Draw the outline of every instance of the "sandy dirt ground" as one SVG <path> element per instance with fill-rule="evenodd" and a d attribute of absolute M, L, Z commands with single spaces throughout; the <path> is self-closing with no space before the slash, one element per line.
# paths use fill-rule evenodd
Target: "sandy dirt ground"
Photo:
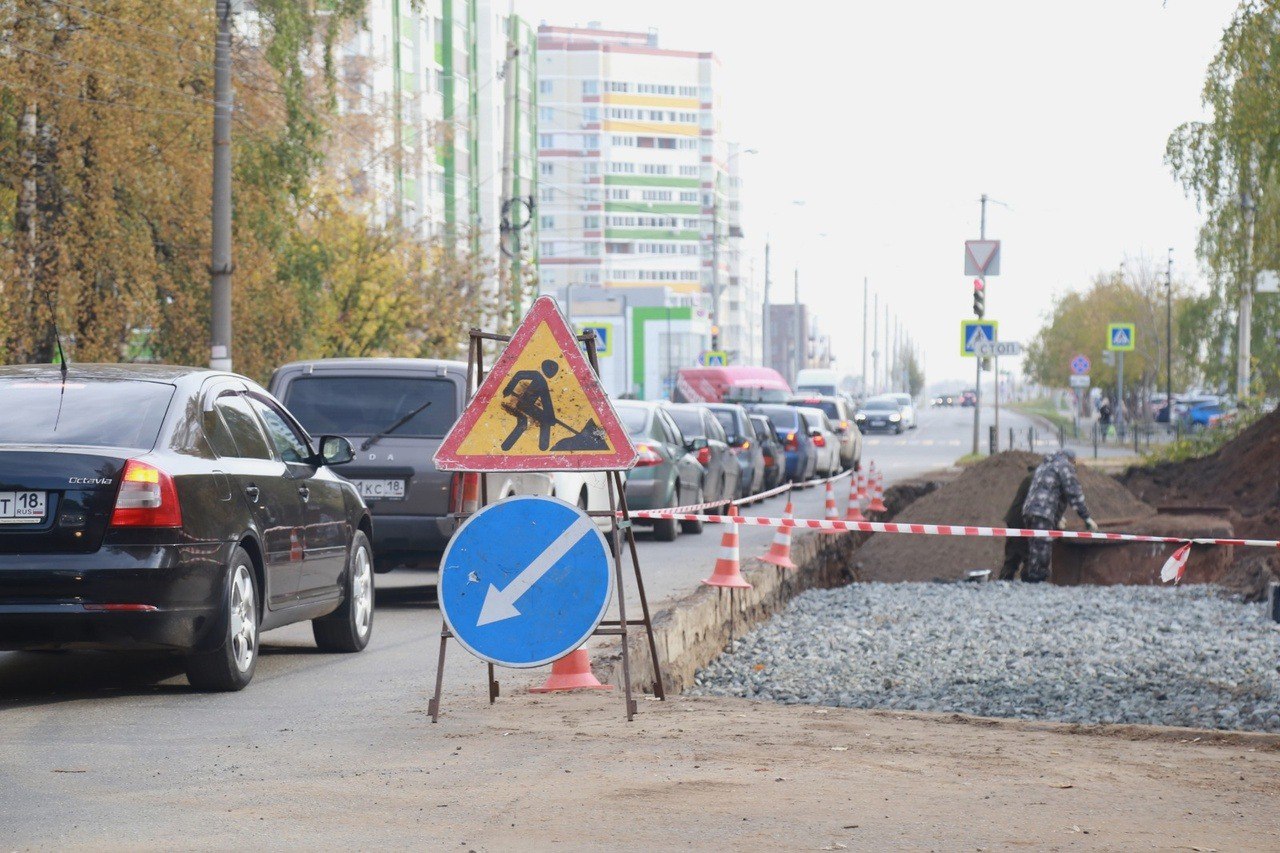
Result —
<path fill-rule="evenodd" d="M 282 846 L 333 848 L 417 847 L 446 850 L 553 849 L 696 849 L 761 847 L 795 849 L 1090 849 L 1275 850 L 1280 836 L 1280 737 L 1165 729 L 1074 730 L 1062 725 L 968 720 L 945 716 L 771 705 L 714 699 L 642 700 L 636 722 L 626 724 L 613 691 L 543 697 L 516 694 L 489 708 L 481 698 L 451 698 L 440 723 L 432 725 L 422 706 L 405 708 L 394 717 L 317 719 L 312 729 L 263 732 L 257 744 L 219 742 L 218 732 L 191 733 L 208 748 L 187 753 L 185 766 L 135 762 L 107 744 L 75 766 L 42 767 L 29 756 L 23 776 L 4 785 L 58 785 L 40 814 L 6 815 L 0 846 L 12 848 L 78 846 L 92 848 Z M 116 796 L 96 806 L 113 817 L 111 831 L 100 830 L 94 804 L 76 801 L 77 778 L 88 788 L 101 785 L 107 773 Z"/>

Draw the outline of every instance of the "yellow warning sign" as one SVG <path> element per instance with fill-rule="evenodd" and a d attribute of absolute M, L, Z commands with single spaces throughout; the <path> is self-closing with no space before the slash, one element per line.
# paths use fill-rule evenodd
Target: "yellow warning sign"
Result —
<path fill-rule="evenodd" d="M 436 455 L 437 466 L 445 470 L 607 470 L 628 468 L 635 462 L 636 452 L 558 308 L 549 296 L 538 299 Z"/>

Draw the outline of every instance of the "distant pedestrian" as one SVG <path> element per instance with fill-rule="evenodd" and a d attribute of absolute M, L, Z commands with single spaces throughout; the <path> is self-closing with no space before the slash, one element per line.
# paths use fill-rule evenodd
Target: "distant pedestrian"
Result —
<path fill-rule="evenodd" d="M 998 575 L 998 580 L 1015 580 L 1021 567 L 1028 561 L 1028 539 L 1020 537 L 1006 537 L 1004 549 L 1004 561 Z M 1023 505 L 1029 492 L 1036 466 L 1029 466 L 1027 475 L 1019 486 L 1011 503 L 1004 517 L 1004 523 L 1007 528 L 1022 528 L 1026 526 L 1023 514 Z"/>
<path fill-rule="evenodd" d="M 1110 427 L 1112 422 L 1113 412 L 1112 407 L 1108 398 L 1103 398 L 1098 408 L 1099 423 L 1104 436 Z"/>
<path fill-rule="evenodd" d="M 1097 532 L 1098 526 L 1089 513 L 1076 471 L 1076 453 L 1069 449 L 1063 449 L 1045 457 L 1033 474 L 1028 493 L 1021 509 L 1025 526 L 1034 529 L 1059 529 L 1065 525 L 1065 512 L 1068 504 L 1074 508 L 1089 530 Z M 1035 583 L 1047 580 L 1050 576 L 1052 540 L 1045 538 L 1033 538 L 1028 541 L 1028 559 L 1022 575 L 1022 581 Z"/>

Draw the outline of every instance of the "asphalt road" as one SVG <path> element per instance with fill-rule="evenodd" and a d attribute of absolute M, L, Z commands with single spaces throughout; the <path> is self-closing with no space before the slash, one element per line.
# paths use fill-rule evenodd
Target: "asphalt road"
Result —
<path fill-rule="evenodd" d="M 201 694 L 190 691 L 178 661 L 164 655 L 0 653 L 0 725 L 5 744 L 0 763 L 0 847 L 59 846 L 81 839 L 89 826 L 96 835 L 119 826 L 119 843 L 127 847 L 139 808 L 172 807 L 202 795 L 202 780 L 257 772 L 263 765 L 294 761 L 295 751 L 305 748 L 308 760 L 322 765 L 325 737 L 341 738 L 351 721 L 372 713 L 391 722 L 421 718 L 432 686 L 441 620 L 432 592 L 412 573 L 380 575 L 374 638 L 367 651 L 356 655 L 328 655 L 317 652 L 306 624 L 266 633 L 255 681 L 238 694 Z M 969 450 L 972 413 L 956 408 L 921 412 L 920 427 L 901 436 L 867 436 L 863 461 L 875 461 L 890 482 L 948 465 Z M 639 548 L 652 606 L 687 592 L 711 571 L 721 533 L 710 526 L 699 536 L 682 535 L 675 543 L 653 543 L 642 529 Z M 452 644 L 446 674 L 445 707 L 483 703 L 485 667 Z M 770 528 L 745 528 L 742 537 L 743 554 L 761 554 L 773 535 Z M 797 492 L 797 515 L 821 518 L 823 489 Z M 499 672 L 505 690 L 543 679 L 546 670 Z M 777 497 L 747 510 L 752 514 L 780 515 L 785 501 Z M 1001 416 L 1005 425 L 1026 426 L 1027 420 L 1012 414 Z M 423 750 L 450 750 L 448 741 L 426 741 Z M 249 844 L 271 843 L 259 837 Z M 848 479 L 838 485 L 847 493 Z"/>

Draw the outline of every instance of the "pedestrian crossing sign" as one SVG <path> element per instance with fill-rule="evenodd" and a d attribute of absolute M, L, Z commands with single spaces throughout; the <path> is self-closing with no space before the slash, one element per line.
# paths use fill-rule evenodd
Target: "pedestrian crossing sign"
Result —
<path fill-rule="evenodd" d="M 961 355 L 967 357 L 976 357 L 976 350 L 979 344 L 994 343 L 998 340 L 997 335 L 998 321 L 988 320 L 967 319 L 961 321 Z"/>
<path fill-rule="evenodd" d="M 1108 327 L 1107 349 L 1111 351 L 1129 352 L 1135 350 L 1136 332 L 1134 323 L 1111 323 Z"/>
<path fill-rule="evenodd" d="M 437 469 L 456 471 L 587 471 L 624 470 L 633 467 L 638 454 L 554 299 L 546 295 L 538 298 L 434 456 Z"/>

